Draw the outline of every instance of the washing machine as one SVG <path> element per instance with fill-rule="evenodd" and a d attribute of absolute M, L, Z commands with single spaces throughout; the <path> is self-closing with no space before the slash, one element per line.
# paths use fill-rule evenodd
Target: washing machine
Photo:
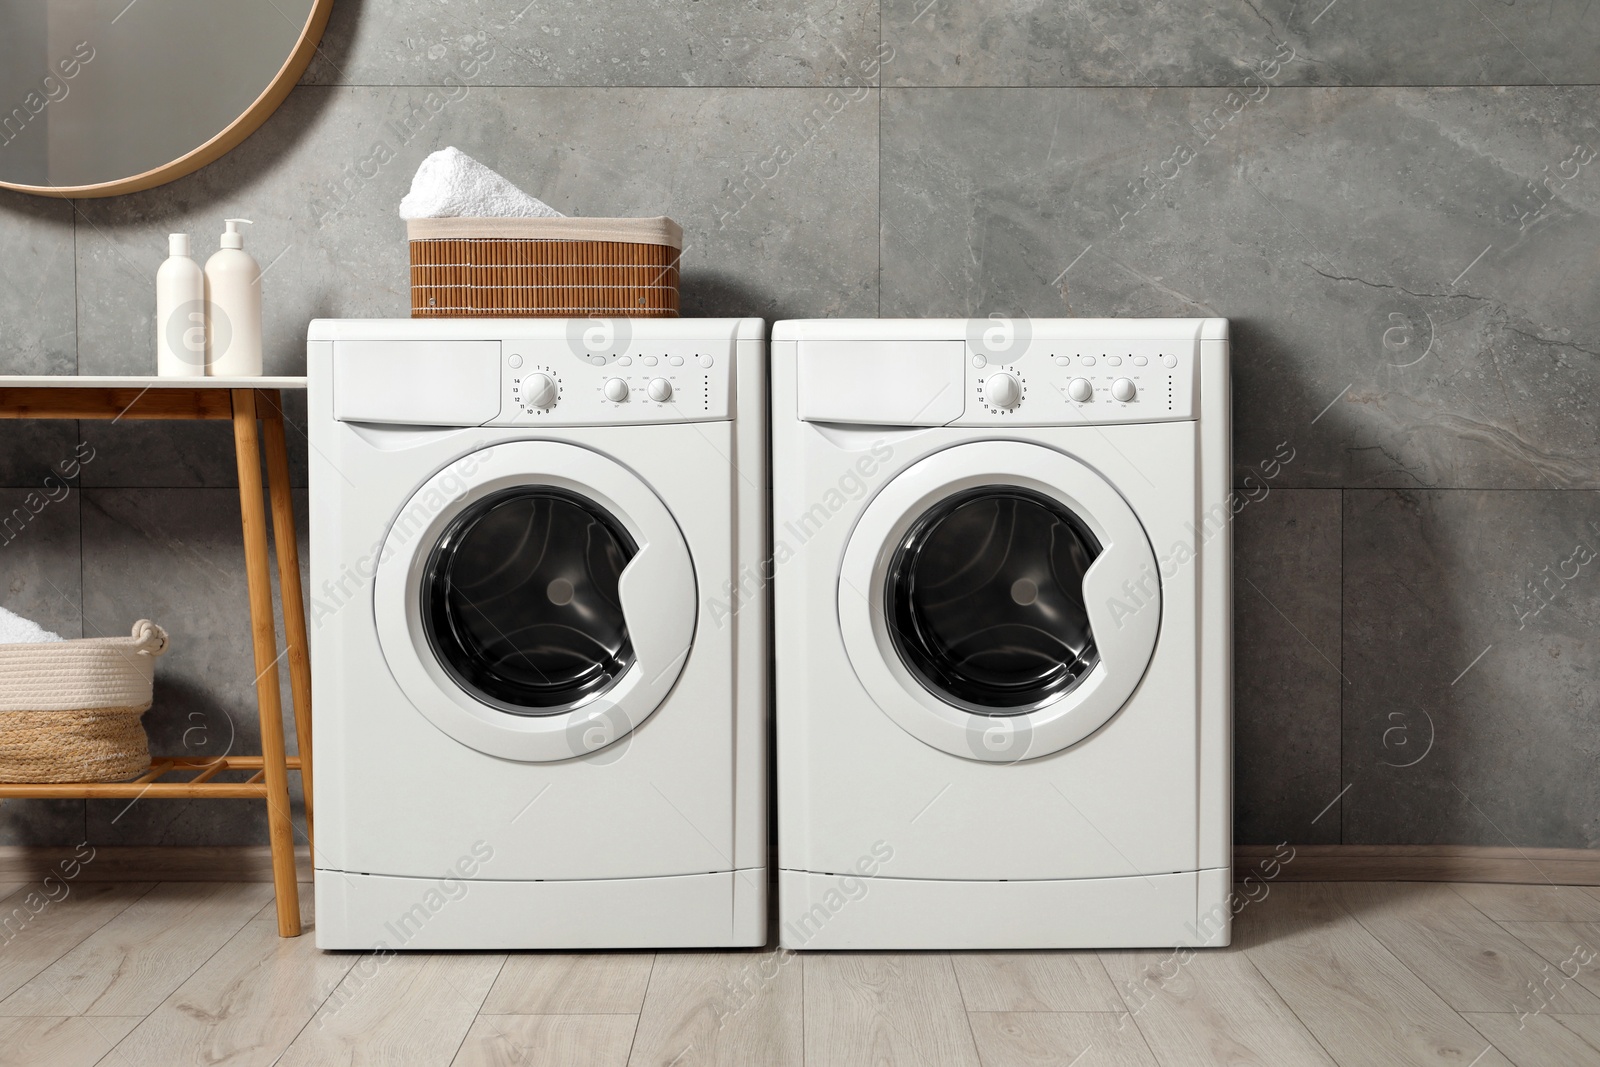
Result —
<path fill-rule="evenodd" d="M 946 320 L 780 321 L 773 331 L 772 388 L 780 938 L 789 949 L 1067 948 L 1226 945 L 1229 939 L 1231 682 L 1228 328 L 1225 319 L 1113 320 Z"/>
<path fill-rule="evenodd" d="M 765 330 L 760 320 L 316 320 L 309 329 L 310 546 L 314 721 L 316 939 L 321 948 L 377 950 L 738 946 L 765 942 L 767 880 L 768 611 L 766 586 L 741 580 L 767 557 Z"/>

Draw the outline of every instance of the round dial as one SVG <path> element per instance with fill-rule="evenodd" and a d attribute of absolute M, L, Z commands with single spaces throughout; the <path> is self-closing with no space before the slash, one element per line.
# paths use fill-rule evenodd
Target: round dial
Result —
<path fill-rule="evenodd" d="M 550 408 L 555 404 L 558 394 L 557 384 L 549 374 L 536 373 L 528 376 L 524 381 L 524 394 L 526 402 L 529 406 L 537 408 Z"/>
<path fill-rule="evenodd" d="M 655 378 L 648 383 L 648 394 L 651 400 L 658 402 L 666 402 L 673 396 L 672 384 L 664 378 Z"/>
<path fill-rule="evenodd" d="M 1093 394 L 1093 388 L 1091 383 L 1086 379 L 1079 377 L 1070 381 L 1067 387 L 1068 396 L 1073 401 L 1081 403 L 1091 401 Z"/>
<path fill-rule="evenodd" d="M 1129 378 L 1117 378 L 1112 386 L 1112 395 L 1117 401 L 1126 403 L 1132 401 L 1138 392 L 1135 385 Z"/>
<path fill-rule="evenodd" d="M 1009 373 L 1002 372 L 989 376 L 985 383 L 985 398 L 990 405 L 997 408 L 1008 409 L 1016 406 L 1021 400 L 1021 385 L 1017 378 Z"/>
<path fill-rule="evenodd" d="M 629 386 L 625 380 L 613 377 L 606 379 L 603 385 L 603 393 L 607 400 L 619 403 L 625 401 L 629 395 Z"/>

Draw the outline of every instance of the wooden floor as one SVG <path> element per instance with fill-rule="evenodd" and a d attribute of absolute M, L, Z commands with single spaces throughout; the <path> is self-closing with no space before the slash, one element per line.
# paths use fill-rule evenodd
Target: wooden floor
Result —
<path fill-rule="evenodd" d="M 319 953 L 311 937 L 277 938 L 269 885 L 254 883 L 72 884 L 52 902 L 37 883 L 0 888 L 0 1064 L 116 1067 L 236 1064 L 555 1065 L 736 1065 L 742 1067 L 885 1065 L 1287 1065 L 1600 1065 L 1600 888 L 1407 883 L 1279 883 L 1237 917 L 1233 948 L 1196 954 L 1163 952 L 774 954 L 770 952 L 370 955 Z"/>

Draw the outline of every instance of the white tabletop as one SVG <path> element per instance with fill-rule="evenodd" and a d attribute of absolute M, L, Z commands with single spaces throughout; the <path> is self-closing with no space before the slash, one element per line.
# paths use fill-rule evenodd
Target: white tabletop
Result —
<path fill-rule="evenodd" d="M 0 375 L 0 388 L 124 388 L 145 389 L 168 388 L 205 389 L 306 389 L 308 379 L 302 376 L 258 377 L 101 376 L 57 375 Z"/>

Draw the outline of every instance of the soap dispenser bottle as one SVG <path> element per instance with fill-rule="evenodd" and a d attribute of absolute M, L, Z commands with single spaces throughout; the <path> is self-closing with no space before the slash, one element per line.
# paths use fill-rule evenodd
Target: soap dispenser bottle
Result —
<path fill-rule="evenodd" d="M 205 285 L 202 268 L 192 259 L 189 234 L 169 234 L 169 256 L 159 268 L 156 277 L 156 369 L 159 376 L 191 377 L 204 375 L 206 371 Z"/>
<path fill-rule="evenodd" d="M 243 250 L 243 236 L 238 227 L 251 221 L 244 219 L 227 219 L 220 250 L 207 260 L 204 270 L 206 312 L 208 320 L 206 354 L 209 375 L 224 377 L 259 377 L 263 372 L 260 268 L 252 256 Z"/>

